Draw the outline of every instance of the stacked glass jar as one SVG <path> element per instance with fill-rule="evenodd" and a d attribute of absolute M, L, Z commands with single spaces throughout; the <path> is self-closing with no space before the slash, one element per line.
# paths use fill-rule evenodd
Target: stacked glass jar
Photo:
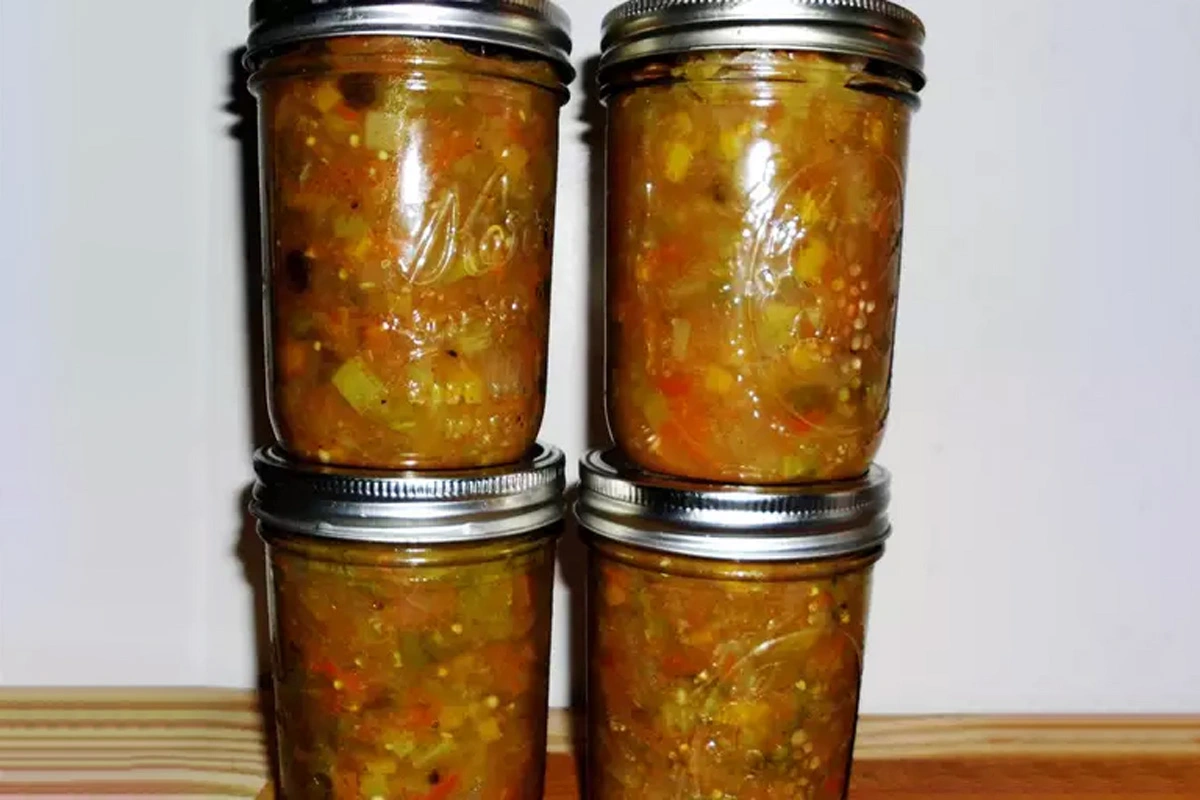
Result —
<path fill-rule="evenodd" d="M 255 0 L 247 61 L 260 110 L 268 399 L 278 445 L 257 454 L 253 510 L 267 546 L 280 787 L 286 798 L 541 798 L 544 770 L 549 638 L 555 542 L 561 525 L 564 457 L 556 448 L 534 444 L 544 410 L 559 112 L 573 74 L 566 16 L 543 0 Z"/>
<path fill-rule="evenodd" d="M 923 26 L 911 12 L 884 0 L 632 0 L 607 16 L 599 79 L 608 110 L 608 416 L 618 450 L 584 458 L 579 512 L 594 549 L 590 574 L 589 785 L 592 798 L 844 798 L 848 789 L 871 570 L 887 536 L 888 473 L 872 465 L 888 413 L 898 288 L 909 121 L 922 87 Z"/>

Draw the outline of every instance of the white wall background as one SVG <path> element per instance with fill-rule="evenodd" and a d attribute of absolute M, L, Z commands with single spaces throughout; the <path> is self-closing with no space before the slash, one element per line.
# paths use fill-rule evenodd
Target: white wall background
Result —
<path fill-rule="evenodd" d="M 1194 75 L 1200 74 L 1200 4 L 1194 0 L 1090 0 L 911 0 L 930 28 L 928 86 L 914 132 L 894 416 L 883 460 L 896 472 L 895 537 L 877 584 L 865 699 L 868 712 L 991 711 L 1200 711 L 1200 527 L 1195 510 L 1200 420 L 1200 114 Z M 0 0 L 0 683 L 252 685 L 256 672 L 253 600 L 238 553 L 253 436 L 238 142 L 230 134 L 230 53 L 244 39 L 247 0 Z M 586 443 L 589 283 L 588 162 L 578 87 L 564 115 L 550 404 L 544 435 L 577 457 Z M 595 52 L 604 3 L 574 0 L 578 61 Z M 553 700 L 562 705 L 568 697 L 568 592 L 560 591 Z"/>

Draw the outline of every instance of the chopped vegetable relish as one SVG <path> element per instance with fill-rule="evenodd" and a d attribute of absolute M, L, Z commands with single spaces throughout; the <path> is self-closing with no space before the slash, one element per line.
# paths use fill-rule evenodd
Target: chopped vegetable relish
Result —
<path fill-rule="evenodd" d="M 781 483 L 847 478 L 865 473 L 878 447 L 888 410 L 901 245 L 904 178 L 912 94 L 907 84 L 876 72 L 865 60 L 795 52 L 721 51 L 646 63 L 613 82 L 609 103 L 608 197 L 609 419 L 617 444 L 646 469 L 704 480 L 747 483 Z"/>
<path fill-rule="evenodd" d="M 260 97 L 269 272 L 269 362 L 272 419 L 279 440 L 293 454 L 310 461 L 379 468 L 463 468 L 513 462 L 525 454 L 536 438 L 544 408 L 559 106 L 565 93 L 550 61 L 479 53 L 442 41 L 375 36 L 335 38 L 307 44 L 269 61 L 252 80 Z"/>
<path fill-rule="evenodd" d="M 711 561 L 652 553 L 597 541 L 589 570 L 589 786 L 594 800 L 797 800 L 842 800 L 847 790 L 856 722 L 871 568 L 881 552 L 839 560 L 770 565 Z"/>
<path fill-rule="evenodd" d="M 266 530 L 270 565 L 277 724 L 283 796 L 291 800 L 443 800 L 468 797 L 483 800 L 541 800 L 543 786 L 554 543 L 544 535 L 479 545 L 440 545 L 426 549 L 310 540 Z"/>

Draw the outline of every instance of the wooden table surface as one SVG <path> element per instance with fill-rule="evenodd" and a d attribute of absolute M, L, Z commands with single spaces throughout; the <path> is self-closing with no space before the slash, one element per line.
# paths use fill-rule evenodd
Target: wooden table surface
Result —
<path fill-rule="evenodd" d="M 271 798 L 265 744 L 254 694 L 222 690 L 0 690 L 0 797 L 38 797 Z M 860 727 L 852 800 L 1017 800 L 1200 800 L 1200 718 L 1178 717 L 1130 718 L 999 718 L 943 717 L 935 718 L 867 718 Z M 566 716 L 552 716 L 546 799 L 578 800 L 578 780 L 570 750 Z"/>

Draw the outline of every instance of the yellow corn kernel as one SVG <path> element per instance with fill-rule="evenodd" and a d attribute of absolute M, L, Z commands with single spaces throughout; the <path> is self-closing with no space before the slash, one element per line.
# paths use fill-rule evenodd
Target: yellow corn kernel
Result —
<path fill-rule="evenodd" d="M 820 238 L 810 238 L 798 253 L 794 261 L 793 270 L 795 278 L 803 283 L 814 284 L 821 282 L 824 267 L 829 257 L 829 246 Z"/>
<path fill-rule="evenodd" d="M 402 292 L 389 293 L 387 297 L 388 309 L 390 313 L 403 317 L 407 317 L 411 314 L 413 305 L 411 292 Z"/>
<path fill-rule="evenodd" d="M 724 395 L 732 391 L 736 383 L 736 379 L 730 372 L 716 365 L 710 365 L 707 369 L 705 375 L 705 385 L 707 389 L 715 393 Z"/>
<path fill-rule="evenodd" d="M 482 380 L 475 376 L 471 376 L 464 382 L 463 386 L 462 397 L 464 402 L 469 405 L 478 405 L 482 404 L 484 397 L 484 389 Z"/>
<path fill-rule="evenodd" d="M 528 151 L 517 145 L 511 144 L 502 151 L 501 159 L 511 179 L 520 179 L 524 174 L 530 158 Z"/>
<path fill-rule="evenodd" d="M 687 145 L 681 142 L 673 142 L 668 149 L 666 168 L 666 176 L 671 182 L 680 183 L 687 175 L 692 158 L 692 151 Z"/>
<path fill-rule="evenodd" d="M 761 346 L 774 350 L 787 348 L 794 341 L 796 325 L 802 311 L 800 307 L 782 303 L 773 302 L 766 305 L 763 310 L 763 319 L 759 329 L 759 338 Z"/>
<path fill-rule="evenodd" d="M 314 96 L 314 102 L 317 108 L 323 113 L 327 112 L 339 103 L 341 99 L 340 93 L 333 85 L 325 84 L 320 87 L 316 92 Z"/>
<path fill-rule="evenodd" d="M 372 110 L 365 115 L 363 130 L 364 134 L 362 142 L 371 150 L 378 152 L 395 149 L 399 146 L 400 138 L 404 129 L 404 121 L 402 116 L 386 112 Z"/>
<path fill-rule="evenodd" d="M 732 162 L 738 160 L 743 150 L 743 143 L 745 131 L 744 125 L 734 127 L 722 130 L 719 137 L 719 144 L 722 156 L 727 160 Z"/>
<path fill-rule="evenodd" d="M 786 456 L 782 459 L 781 466 L 781 471 L 786 478 L 793 479 L 800 477 L 803 473 L 804 469 L 804 463 L 802 459 L 794 456 Z"/>
<path fill-rule="evenodd" d="M 448 730 L 454 730 L 460 727 L 464 724 L 466 717 L 466 708 L 461 706 L 445 706 L 439 717 L 439 725 L 441 729 Z"/>
<path fill-rule="evenodd" d="M 643 413 L 648 424 L 651 428 L 656 430 L 670 418 L 670 409 L 665 397 L 657 392 L 652 392 L 646 398 L 643 405 Z"/>
<path fill-rule="evenodd" d="M 479 736 L 482 741 L 486 743 L 490 743 L 500 740 L 502 736 L 499 725 L 494 718 L 488 717 L 480 722 L 477 727 Z"/>
<path fill-rule="evenodd" d="M 725 64 L 719 59 L 698 59 L 686 63 L 675 71 L 675 75 L 681 75 L 686 81 L 707 81 L 712 79 L 725 68 Z"/>
<path fill-rule="evenodd" d="M 347 215 L 335 218 L 333 224 L 334 235 L 339 238 L 348 239 L 359 239 L 368 237 L 370 232 L 369 226 L 363 218 L 357 215 Z"/>
<path fill-rule="evenodd" d="M 677 361 L 682 361 L 686 358 L 691 334 L 691 324 L 686 320 L 676 319 L 672 319 L 672 356 Z"/>
<path fill-rule="evenodd" d="M 868 139 L 876 148 L 883 148 L 885 139 L 885 127 L 882 119 L 875 119 L 868 123 L 867 130 Z"/>
<path fill-rule="evenodd" d="M 819 222 L 822 217 L 820 204 L 811 192 L 806 192 L 800 203 L 800 217 L 805 226 L 810 227 Z"/>
<path fill-rule="evenodd" d="M 682 136 L 686 136 L 692 133 L 694 127 L 691 118 L 686 112 L 680 111 L 675 114 L 672 119 L 673 126 L 676 132 Z"/>
<path fill-rule="evenodd" d="M 755 728 L 770 728 L 770 722 L 773 712 L 772 706 L 765 701 L 759 702 L 746 700 L 728 702 L 719 709 L 716 715 L 719 722 L 740 728 L 744 731 Z"/>
<path fill-rule="evenodd" d="M 803 341 L 796 344 L 789 353 L 789 361 L 792 367 L 798 372 L 807 372 L 819 368 L 823 362 L 819 349 L 813 346 L 811 342 Z"/>
<path fill-rule="evenodd" d="M 647 258 L 643 257 L 637 259 L 635 270 L 636 281 L 640 284 L 644 284 L 649 282 L 650 278 L 650 265 Z"/>

